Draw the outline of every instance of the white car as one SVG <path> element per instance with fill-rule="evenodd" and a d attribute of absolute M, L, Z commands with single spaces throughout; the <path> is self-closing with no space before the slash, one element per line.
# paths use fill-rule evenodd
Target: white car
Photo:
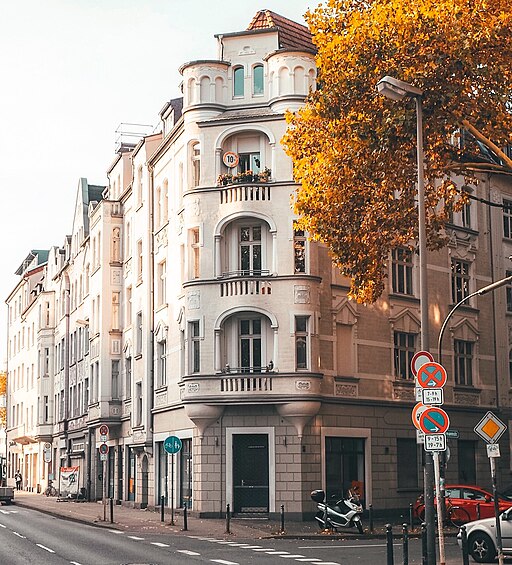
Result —
<path fill-rule="evenodd" d="M 469 553 L 474 560 L 479 563 L 488 563 L 493 562 L 496 558 L 497 553 L 496 532 L 496 521 L 494 517 L 470 522 L 466 524 L 466 529 L 468 541 L 468 549 Z M 501 534 L 503 551 L 504 555 L 512 555 L 512 508 L 501 513 L 500 518 Z M 457 537 L 459 545 L 462 546 L 460 531 Z"/>

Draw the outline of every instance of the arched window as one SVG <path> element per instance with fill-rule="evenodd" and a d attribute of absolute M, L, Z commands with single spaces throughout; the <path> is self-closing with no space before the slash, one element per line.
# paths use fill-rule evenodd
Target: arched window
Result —
<path fill-rule="evenodd" d="M 210 100 L 210 81 L 209 77 L 205 76 L 201 78 L 200 83 L 200 102 L 209 102 Z"/>
<path fill-rule="evenodd" d="M 200 161 L 201 157 L 200 144 L 199 142 L 195 142 L 192 146 L 191 150 L 192 172 L 192 186 L 195 187 L 200 184 Z"/>
<path fill-rule="evenodd" d="M 236 67 L 233 71 L 233 95 L 236 97 L 244 97 L 244 67 Z"/>
<path fill-rule="evenodd" d="M 260 95 L 264 94 L 264 69 L 263 65 L 259 64 L 253 67 L 253 95 Z"/>

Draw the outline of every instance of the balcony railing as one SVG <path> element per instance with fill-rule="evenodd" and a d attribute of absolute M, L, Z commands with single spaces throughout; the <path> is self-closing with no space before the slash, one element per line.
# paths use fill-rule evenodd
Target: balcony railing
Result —
<path fill-rule="evenodd" d="M 220 382 L 220 386 L 221 392 L 263 392 L 272 391 L 272 377 L 261 374 L 257 376 L 249 376 L 245 377 L 243 376 L 223 377 Z"/>
<path fill-rule="evenodd" d="M 261 201 L 271 201 L 271 190 L 270 186 L 257 184 L 257 185 L 241 183 L 243 184 L 231 184 L 220 190 L 220 198 L 221 204 L 236 202 Z"/>
<path fill-rule="evenodd" d="M 221 297 L 230 296 L 255 295 L 266 295 L 271 294 L 272 290 L 271 282 L 252 278 L 244 278 L 240 279 L 234 279 L 227 281 L 222 281 L 220 287 L 220 293 Z"/>

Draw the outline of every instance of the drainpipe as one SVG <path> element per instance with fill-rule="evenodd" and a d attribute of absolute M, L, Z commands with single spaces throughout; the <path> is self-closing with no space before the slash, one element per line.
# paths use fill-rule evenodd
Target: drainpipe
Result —
<path fill-rule="evenodd" d="M 71 458 L 68 434 L 69 416 L 70 416 L 69 411 L 70 406 L 69 399 L 70 392 L 69 389 L 69 374 L 70 352 L 70 284 L 68 275 L 64 274 L 65 288 L 65 328 L 64 351 L 64 433 L 66 449 L 66 464 L 69 468 L 71 464 Z"/>
<path fill-rule="evenodd" d="M 155 278 L 154 249 L 154 180 L 154 169 L 152 165 L 148 164 L 149 205 L 149 227 L 148 232 L 149 236 L 149 240 L 148 244 L 149 248 L 148 258 L 149 262 L 149 282 L 148 327 L 150 330 L 150 337 L 148 345 L 148 378 L 149 380 L 147 404 L 148 416 L 148 436 L 151 431 L 151 444 L 153 447 L 153 438 L 154 426 L 153 428 L 154 417 L 152 412 L 154 399 L 154 282 Z"/>

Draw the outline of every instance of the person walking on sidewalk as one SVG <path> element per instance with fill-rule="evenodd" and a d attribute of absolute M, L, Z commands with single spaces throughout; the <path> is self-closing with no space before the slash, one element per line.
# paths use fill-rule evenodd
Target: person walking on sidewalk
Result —
<path fill-rule="evenodd" d="M 19 470 L 18 469 L 14 476 L 16 484 L 16 488 L 17 490 L 21 490 L 22 486 L 22 476 Z"/>

